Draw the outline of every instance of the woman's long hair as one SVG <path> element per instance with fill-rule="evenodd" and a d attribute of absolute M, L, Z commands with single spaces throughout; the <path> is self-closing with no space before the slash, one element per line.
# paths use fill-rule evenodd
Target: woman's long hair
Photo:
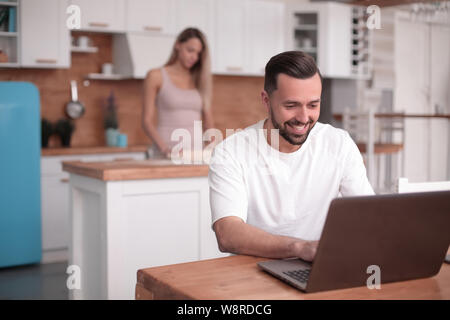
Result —
<path fill-rule="evenodd" d="M 212 85 L 211 66 L 209 50 L 205 35 L 201 31 L 196 28 L 187 28 L 179 34 L 175 42 L 170 56 L 168 62 L 164 65 L 168 66 L 174 64 L 178 57 L 178 53 L 176 49 L 176 44 L 185 42 L 192 38 L 198 38 L 202 44 L 202 50 L 198 61 L 190 70 L 192 76 L 196 87 L 201 95 L 203 102 L 203 108 L 207 111 L 210 107 L 211 103 Z"/>

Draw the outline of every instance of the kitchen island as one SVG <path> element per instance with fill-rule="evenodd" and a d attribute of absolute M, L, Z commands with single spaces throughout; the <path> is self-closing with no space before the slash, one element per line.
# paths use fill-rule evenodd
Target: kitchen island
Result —
<path fill-rule="evenodd" d="M 69 266 L 74 265 L 73 272 L 70 276 L 71 286 L 70 295 L 72 299 L 133 299 L 137 270 L 151 266 L 160 266 L 226 256 L 219 251 L 214 233 L 211 228 L 211 220 L 209 203 L 208 168 L 207 164 L 189 165 L 175 165 L 169 160 L 126 160 L 105 162 L 63 162 L 63 170 L 70 173 L 70 223 Z"/>

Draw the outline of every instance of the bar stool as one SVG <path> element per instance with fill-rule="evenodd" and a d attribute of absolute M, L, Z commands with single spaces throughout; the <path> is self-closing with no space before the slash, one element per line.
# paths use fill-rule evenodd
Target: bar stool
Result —
<path fill-rule="evenodd" d="M 363 111 L 351 111 L 350 108 L 345 108 L 342 118 L 343 129 L 347 131 L 355 142 L 363 156 L 367 170 L 368 179 L 374 188 L 376 192 L 392 192 L 395 185 L 395 179 L 392 174 L 391 165 L 391 155 L 401 155 L 401 164 L 397 159 L 397 166 L 400 167 L 397 174 L 403 174 L 403 164 L 404 158 L 401 154 L 404 144 L 404 130 L 403 117 L 393 118 L 385 123 L 376 123 L 374 109 L 370 109 Z M 384 181 L 384 187 L 381 186 L 381 156 L 387 157 Z M 394 143 L 393 140 L 395 132 L 400 132 L 399 137 L 395 137 L 396 141 L 400 137 L 400 141 Z"/>

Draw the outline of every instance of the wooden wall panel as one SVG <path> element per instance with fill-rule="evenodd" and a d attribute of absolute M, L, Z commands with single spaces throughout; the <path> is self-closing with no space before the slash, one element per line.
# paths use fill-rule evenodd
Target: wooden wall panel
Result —
<path fill-rule="evenodd" d="M 219 76 L 214 76 L 214 85 L 212 107 L 216 127 L 221 130 L 225 138 L 225 129 L 233 129 L 244 128 L 251 125 L 267 116 L 267 112 L 261 101 L 261 97 L 260 93 L 263 88 L 263 77 Z"/>
<path fill-rule="evenodd" d="M 112 39 L 111 35 L 96 33 L 77 32 L 73 34 L 75 38 L 81 35 L 89 36 L 93 45 L 99 48 L 98 53 L 72 53 L 71 69 L 0 69 L 0 81 L 27 81 L 32 82 L 39 88 L 41 99 L 41 116 L 53 122 L 65 117 L 64 109 L 66 104 L 70 99 L 70 80 L 77 80 L 78 86 L 79 100 L 85 105 L 86 111 L 82 118 L 75 120 L 76 128 L 70 144 L 75 147 L 104 146 L 105 142 L 103 126 L 103 110 L 105 101 L 112 90 L 115 94 L 118 107 L 118 111 L 120 131 L 128 135 L 128 145 L 135 145 L 150 144 L 151 140 L 146 136 L 141 127 L 143 80 L 132 80 L 110 81 L 89 80 L 89 85 L 84 87 L 83 82 L 87 74 L 100 72 L 102 64 L 113 60 L 111 51 Z M 226 128 L 244 128 L 265 117 L 266 113 L 261 103 L 260 92 L 263 86 L 263 77 L 213 76 L 214 88 L 212 106 L 216 125 L 224 134 Z M 59 146 L 60 142 L 55 136 L 50 141 L 50 147 Z"/>

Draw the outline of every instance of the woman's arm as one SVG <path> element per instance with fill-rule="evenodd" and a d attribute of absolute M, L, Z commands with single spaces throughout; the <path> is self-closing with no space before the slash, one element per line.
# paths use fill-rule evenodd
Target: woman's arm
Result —
<path fill-rule="evenodd" d="M 157 93 L 160 88 L 162 84 L 162 76 L 160 70 L 155 69 L 148 72 L 145 79 L 144 84 L 144 99 L 143 110 L 142 125 L 145 133 L 149 136 L 159 149 L 162 153 L 166 154 L 170 153 L 170 149 L 162 139 L 157 131 L 156 127 L 154 123 L 156 108 L 155 102 Z"/>
<path fill-rule="evenodd" d="M 209 129 L 214 128 L 214 122 L 212 113 L 211 108 L 207 108 L 209 109 L 203 109 L 202 113 L 203 119 L 203 132 L 204 132 Z M 211 141 L 207 142 L 205 140 L 204 144 L 204 148 L 205 147 L 211 144 L 212 147 L 216 142 L 215 140 L 215 136 L 211 136 Z"/>
<path fill-rule="evenodd" d="M 202 113 L 203 117 L 203 128 L 204 132 L 206 130 L 214 127 L 214 122 L 212 113 L 211 108 L 207 108 L 209 109 L 203 109 Z"/>

